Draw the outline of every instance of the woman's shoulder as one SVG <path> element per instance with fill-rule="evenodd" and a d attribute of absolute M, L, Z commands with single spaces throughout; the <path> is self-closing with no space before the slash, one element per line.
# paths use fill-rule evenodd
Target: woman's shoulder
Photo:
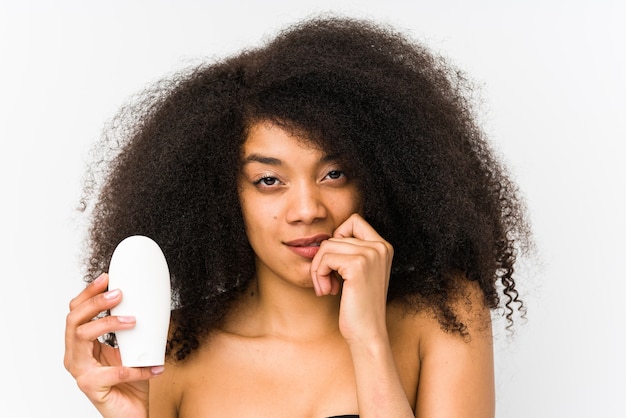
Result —
<path fill-rule="evenodd" d="M 182 360 L 178 360 L 168 357 L 163 374 L 150 382 L 150 412 L 155 411 L 155 416 L 161 417 L 194 416 L 194 412 L 189 412 L 190 407 L 192 411 L 201 410 L 204 406 L 203 401 L 182 403 L 186 397 L 196 400 L 200 398 L 196 392 L 208 388 L 208 393 L 204 398 L 207 403 L 215 400 L 215 395 L 212 399 L 209 394 L 214 394 L 216 385 L 220 386 L 218 381 L 210 377 L 215 375 L 222 376 L 228 374 L 228 368 L 233 368 L 233 362 L 226 356 L 218 354 L 225 352 L 219 347 L 230 344 L 223 333 L 215 332 L 200 343 L 199 347 Z"/>
<path fill-rule="evenodd" d="M 460 277 L 455 284 L 455 289 L 450 298 L 449 307 L 459 323 L 463 324 L 463 332 L 449 331 L 442 327 L 440 319 L 440 313 L 426 301 L 421 301 L 416 298 L 408 301 L 394 301 L 389 304 L 387 310 L 387 323 L 390 336 L 401 337 L 408 342 L 423 343 L 425 339 L 435 339 L 442 334 L 453 338 L 453 335 L 462 340 L 470 341 L 473 335 L 491 335 L 491 312 L 485 302 L 483 293 L 477 282 L 467 280 Z"/>
<path fill-rule="evenodd" d="M 402 382 L 417 414 L 423 416 L 434 416 L 441 413 L 442 400 L 445 400 L 445 409 L 452 416 L 458 415 L 464 408 L 472 408 L 486 416 L 493 416 L 494 394 L 493 359 L 491 318 L 490 310 L 484 301 L 483 293 L 477 283 L 461 279 L 450 307 L 463 327 L 463 332 L 449 331 L 441 326 L 435 309 L 429 308 L 427 304 L 410 305 L 396 301 L 389 305 L 387 314 L 388 330 L 390 340 Z M 471 385 L 477 389 L 473 392 L 464 390 Z"/>
<path fill-rule="evenodd" d="M 426 302 L 417 300 L 409 301 L 392 301 L 387 308 L 387 326 L 390 342 L 399 370 L 414 370 L 412 376 L 403 376 L 403 380 L 414 381 L 416 387 L 425 365 L 431 362 L 442 361 L 461 353 L 469 359 L 475 356 L 490 357 L 492 341 L 491 314 L 478 283 L 459 278 L 456 291 L 449 306 L 459 322 L 463 324 L 462 332 L 446 329 L 441 323 L 438 311 Z"/>

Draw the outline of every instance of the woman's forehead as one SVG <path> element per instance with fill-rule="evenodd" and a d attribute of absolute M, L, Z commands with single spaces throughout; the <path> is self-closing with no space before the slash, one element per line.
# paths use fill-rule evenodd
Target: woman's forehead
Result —
<path fill-rule="evenodd" d="M 295 150 L 300 149 L 309 153 L 322 155 L 326 157 L 328 153 L 321 149 L 320 145 L 311 138 L 311 136 L 302 130 L 291 129 L 287 127 L 277 124 L 271 121 L 261 121 L 251 125 L 242 145 L 242 156 L 245 160 L 252 154 L 258 154 L 269 155 L 273 153 L 281 153 L 288 149 Z"/>

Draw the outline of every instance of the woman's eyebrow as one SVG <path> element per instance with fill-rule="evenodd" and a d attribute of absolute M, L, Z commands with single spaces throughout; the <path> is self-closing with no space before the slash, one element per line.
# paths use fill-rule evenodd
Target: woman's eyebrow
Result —
<path fill-rule="evenodd" d="M 282 161 L 279 159 L 273 157 L 269 157 L 254 153 L 244 159 L 243 164 L 244 165 L 245 165 L 252 162 L 256 162 L 269 165 L 277 166 L 282 165 Z"/>
<path fill-rule="evenodd" d="M 256 153 L 252 153 L 243 160 L 242 165 L 245 165 L 249 163 L 256 162 L 269 165 L 275 166 L 279 166 L 283 163 L 280 159 L 273 157 L 266 156 Z M 321 157 L 319 161 L 323 163 L 334 161 L 336 161 L 340 158 L 340 154 L 326 154 Z"/>
<path fill-rule="evenodd" d="M 324 154 L 320 160 L 320 162 L 331 162 L 338 161 L 341 159 L 342 155 L 340 153 L 336 153 L 334 154 Z"/>

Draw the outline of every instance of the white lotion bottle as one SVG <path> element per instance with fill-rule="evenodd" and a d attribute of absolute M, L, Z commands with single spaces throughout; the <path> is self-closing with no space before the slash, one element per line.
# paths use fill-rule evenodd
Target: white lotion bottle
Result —
<path fill-rule="evenodd" d="M 123 366 L 132 367 L 164 366 L 165 355 L 170 319 L 171 294 L 169 269 L 165 258 L 159 246 L 150 238 L 138 234 L 127 238 L 120 242 L 114 251 L 109 268 L 109 290 L 120 289 L 122 293 L 122 302 L 111 309 L 111 314 L 117 316 L 135 316 L 136 324 L 133 329 L 117 331 L 116 336 Z"/>

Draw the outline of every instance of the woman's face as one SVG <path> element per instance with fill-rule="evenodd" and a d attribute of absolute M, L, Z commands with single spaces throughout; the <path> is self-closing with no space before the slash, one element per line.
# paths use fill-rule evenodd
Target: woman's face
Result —
<path fill-rule="evenodd" d="M 269 122 L 261 122 L 253 125 L 243 146 L 239 193 L 248 239 L 255 253 L 258 280 L 275 278 L 306 287 L 312 287 L 310 276 L 310 264 L 319 247 L 320 242 L 332 236 L 334 230 L 352 214 L 360 210 L 360 197 L 355 181 L 347 176 L 336 158 L 318 149 L 303 139 Z"/>

